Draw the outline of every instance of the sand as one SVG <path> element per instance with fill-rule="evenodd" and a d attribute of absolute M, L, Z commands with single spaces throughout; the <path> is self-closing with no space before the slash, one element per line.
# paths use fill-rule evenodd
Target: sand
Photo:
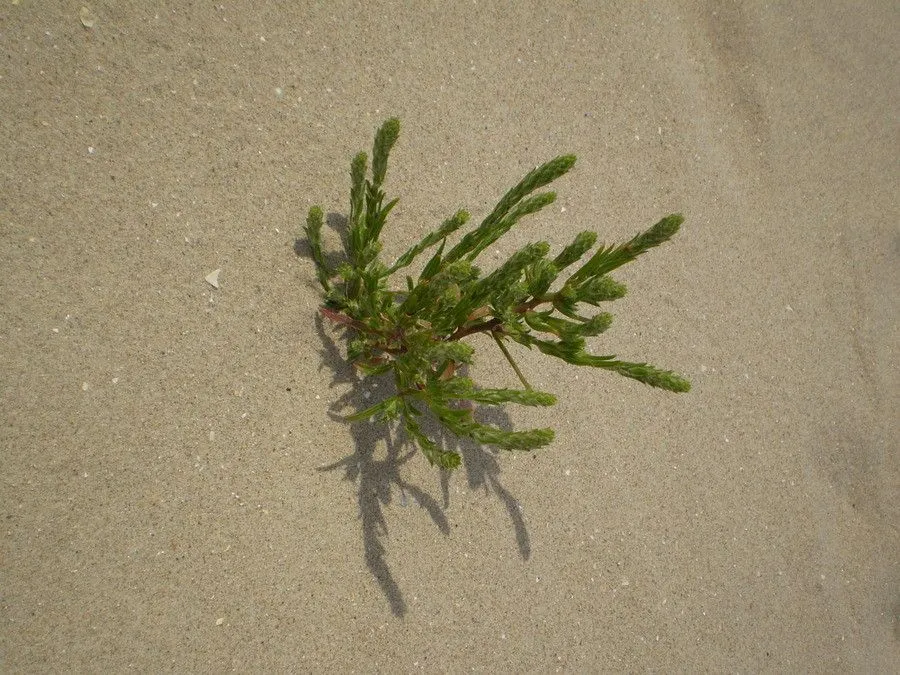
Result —
<path fill-rule="evenodd" d="M 445 2 L 210 3 L 68 2 L 10 1 L 0 7 L 0 170 L 0 477 L 0 670 L 11 672 L 96 671 L 588 672 L 602 670 L 889 672 L 900 670 L 900 464 L 898 458 L 900 243 L 897 220 L 900 17 L 895 3 L 737 3 Z M 297 240 L 310 204 L 346 214 L 349 158 L 369 145 L 378 123 L 395 114 L 404 125 L 388 174 L 387 192 L 402 197 L 384 234 L 389 261 L 460 207 L 477 220 L 530 168 L 560 153 L 576 153 L 579 164 L 557 184 L 557 204 L 512 230 L 486 257 L 489 263 L 538 238 L 559 247 L 585 228 L 620 242 L 668 213 L 683 212 L 687 222 L 675 239 L 620 272 L 630 291 L 595 350 L 674 369 L 693 380 L 689 394 L 664 393 L 606 372 L 584 371 L 528 352 L 517 355 L 535 385 L 561 398 L 552 410 L 511 409 L 495 419 L 558 430 L 552 447 L 523 456 L 462 443 L 465 467 L 447 478 L 382 428 L 340 419 L 383 394 L 344 364 L 340 334 L 318 320 L 314 267 Z M 515 385 L 515 377 L 486 341 L 471 374 L 484 386 Z"/>

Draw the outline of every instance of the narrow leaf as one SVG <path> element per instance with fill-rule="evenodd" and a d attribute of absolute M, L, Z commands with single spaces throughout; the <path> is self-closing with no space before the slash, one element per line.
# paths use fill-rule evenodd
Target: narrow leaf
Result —
<path fill-rule="evenodd" d="M 460 210 L 447 220 L 436 230 L 425 236 L 419 243 L 412 247 L 399 257 L 389 270 L 390 273 L 409 265 L 419 254 L 427 248 L 441 241 L 451 234 L 467 222 L 469 218 L 469 213 L 463 210 Z"/>
<path fill-rule="evenodd" d="M 392 200 L 382 207 L 382 202 L 384 197 L 384 193 L 380 191 L 373 192 L 372 186 L 367 182 L 369 196 L 367 200 L 366 233 L 367 242 L 375 242 L 379 236 L 390 212 L 399 201 L 398 197 Z"/>
<path fill-rule="evenodd" d="M 583 231 L 578 234 L 572 244 L 568 245 L 552 262 L 558 269 L 562 270 L 580 259 L 586 252 L 592 248 L 597 238 L 597 233 L 590 231 Z"/>
<path fill-rule="evenodd" d="M 464 398 L 468 400 L 491 405 L 497 405 L 505 403 L 514 403 L 529 406 L 553 406 L 557 400 L 555 396 L 549 393 L 532 390 L 518 390 L 503 388 L 505 389 L 478 389 Z"/>
<path fill-rule="evenodd" d="M 533 343 L 543 352 L 549 355 L 557 357 L 574 365 L 596 367 L 613 371 L 651 386 L 675 392 L 688 392 L 691 386 L 689 381 L 673 372 L 660 369 L 645 363 L 635 363 L 616 360 L 615 355 L 596 356 L 588 354 L 583 350 L 584 342 L 549 342 L 535 339 Z"/>
<path fill-rule="evenodd" d="M 633 260 L 638 256 L 651 248 L 659 245 L 670 239 L 678 230 L 684 218 L 679 214 L 673 214 L 662 219 L 648 230 L 639 234 L 625 244 L 606 248 L 601 247 L 588 262 L 571 276 L 567 283 L 569 285 L 579 283 L 588 278 L 604 275 L 624 264 Z"/>
<path fill-rule="evenodd" d="M 539 298 L 545 294 L 558 276 L 559 271 L 555 264 L 545 259 L 540 259 L 534 263 L 525 270 L 525 277 L 527 284 L 527 294 L 535 298 Z"/>
<path fill-rule="evenodd" d="M 552 428 L 545 428 L 522 431 L 506 431 L 485 425 L 476 425 L 467 434 L 479 442 L 496 445 L 502 449 L 528 451 L 549 445 L 553 441 L 555 434 Z"/>
<path fill-rule="evenodd" d="M 478 230 L 477 241 L 472 248 L 471 252 L 466 255 L 467 260 L 472 261 L 485 249 L 511 229 L 522 217 L 536 212 L 545 206 L 555 201 L 556 194 L 552 192 L 546 192 L 524 199 L 503 218 L 490 228 L 483 228 Z"/>
<path fill-rule="evenodd" d="M 399 413 L 399 409 L 401 402 L 401 397 L 397 396 L 393 396 L 377 403 L 370 407 L 356 413 L 344 417 L 345 421 L 357 421 L 366 419 L 375 416 L 382 418 L 393 418 Z"/>
<path fill-rule="evenodd" d="M 431 362 L 435 364 L 441 363 L 445 361 L 452 361 L 456 363 L 464 363 L 471 364 L 473 361 L 474 348 L 469 344 L 459 341 L 439 341 L 431 344 L 425 351 L 425 357 Z"/>
<path fill-rule="evenodd" d="M 356 263 L 360 256 L 366 243 L 364 227 L 365 203 L 365 176 L 367 161 L 367 157 L 364 152 L 360 152 L 354 158 L 351 164 L 351 201 L 348 228 L 349 226 L 348 253 L 349 257 Z"/>
<path fill-rule="evenodd" d="M 497 222 L 506 215 L 509 210 L 530 193 L 550 183 L 568 172 L 576 161 L 575 155 L 565 155 L 555 158 L 532 170 L 513 188 L 506 193 L 489 216 L 485 219 L 485 223 Z"/>
<path fill-rule="evenodd" d="M 575 292 L 578 301 L 587 303 L 595 306 L 602 302 L 615 300 L 623 297 L 626 293 L 627 289 L 625 285 L 618 282 L 607 276 L 591 277 L 581 286 Z"/>
<path fill-rule="evenodd" d="M 503 265 L 486 277 L 477 282 L 472 288 L 468 296 L 463 298 L 454 310 L 454 316 L 458 325 L 462 324 L 473 310 L 481 305 L 498 298 L 519 280 L 525 268 L 547 255 L 550 245 L 546 242 L 535 242 L 527 245 L 513 254 Z"/>
<path fill-rule="evenodd" d="M 639 381 L 647 385 L 678 393 L 687 392 L 691 389 L 690 382 L 672 371 L 662 370 L 645 363 L 635 363 L 620 361 L 607 361 L 607 357 L 596 358 L 586 355 L 583 365 L 599 367 L 617 372 L 622 375 Z"/>
<path fill-rule="evenodd" d="M 305 228 L 304 228 L 316 268 L 317 276 L 320 283 L 326 292 L 331 290 L 329 279 L 333 274 L 333 270 L 329 269 L 325 260 L 321 245 L 321 231 L 323 224 L 323 212 L 321 208 L 317 206 L 313 206 L 309 211 Z"/>
<path fill-rule="evenodd" d="M 461 456 L 457 453 L 439 448 L 435 442 L 423 433 L 417 421 L 408 413 L 404 413 L 404 422 L 406 431 L 419 445 L 431 465 L 437 465 L 444 469 L 451 470 L 457 468 L 461 462 Z"/>
<path fill-rule="evenodd" d="M 480 245 L 489 238 L 494 229 L 513 207 L 532 192 L 548 184 L 568 171 L 574 164 L 577 158 L 573 155 L 565 155 L 556 158 L 532 170 L 513 188 L 509 190 L 476 230 L 466 235 L 446 256 L 447 261 L 453 261 L 468 255 Z"/>
<path fill-rule="evenodd" d="M 599 335 L 609 329 L 613 319 L 613 315 L 607 312 L 602 312 L 590 318 L 579 327 L 577 333 L 586 337 Z"/>
<path fill-rule="evenodd" d="M 438 249 L 425 266 L 419 277 L 420 281 L 429 279 L 434 276 L 441 267 L 442 259 L 441 257 L 447 240 L 442 240 Z"/>

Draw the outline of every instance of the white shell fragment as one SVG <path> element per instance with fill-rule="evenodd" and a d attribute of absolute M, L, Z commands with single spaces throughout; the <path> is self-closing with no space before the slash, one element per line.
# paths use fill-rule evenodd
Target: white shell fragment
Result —
<path fill-rule="evenodd" d="M 210 284 L 213 288 L 219 289 L 220 287 L 218 278 L 221 271 L 221 269 L 216 269 L 205 277 L 206 282 Z"/>
<path fill-rule="evenodd" d="M 79 13 L 79 17 L 81 22 L 84 27 L 89 29 L 94 27 L 96 22 L 95 16 L 89 7 L 82 6 Z"/>

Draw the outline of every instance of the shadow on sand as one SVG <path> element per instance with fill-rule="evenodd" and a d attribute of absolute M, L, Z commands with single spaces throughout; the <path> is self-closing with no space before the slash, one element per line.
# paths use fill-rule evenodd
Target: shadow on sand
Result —
<path fill-rule="evenodd" d="M 446 536 L 451 532 L 445 511 L 449 506 L 450 472 L 434 468 L 440 477 L 441 498 L 440 502 L 420 487 L 405 480 L 401 474 L 401 465 L 410 460 L 427 461 L 401 427 L 367 420 L 350 423 L 354 444 L 353 452 L 338 461 L 323 467 L 318 471 L 343 471 L 344 479 L 356 485 L 365 562 L 384 593 L 395 617 L 403 617 L 407 611 L 407 605 L 385 559 L 386 550 L 383 540 L 389 532 L 385 509 L 396 495 L 404 507 L 411 497 L 417 505 L 426 510 L 436 527 Z M 446 450 L 452 450 L 462 455 L 462 467 L 470 489 L 482 489 L 497 495 L 509 514 L 520 556 L 527 561 L 531 552 L 528 532 L 518 502 L 499 481 L 500 466 L 492 452 L 472 442 L 447 434 L 439 424 L 423 419 L 421 423 L 424 432 Z M 327 329 L 323 317 L 316 312 L 316 327 L 322 343 L 321 362 L 333 372 L 332 386 L 350 385 L 349 391 L 332 404 L 329 414 L 334 419 L 344 422 L 344 416 L 365 409 L 376 401 L 366 399 L 367 390 L 361 386 L 362 378 L 344 356 L 335 339 L 340 332 Z M 511 430 L 510 419 L 501 408 L 487 407 L 475 410 L 478 421 Z M 326 224 L 340 236 L 347 234 L 347 219 L 343 214 L 327 213 Z M 306 238 L 296 240 L 294 250 L 299 257 L 312 258 Z M 383 391 L 393 391 L 393 383 L 388 375 L 378 379 Z M 326 263 L 333 268 L 344 258 L 338 254 L 329 254 Z M 376 452 L 380 443 L 386 447 L 386 455 Z"/>
<path fill-rule="evenodd" d="M 322 467 L 319 471 L 343 471 L 344 479 L 355 484 L 360 514 L 365 562 L 384 593 L 395 616 L 404 617 L 408 607 L 385 559 L 386 548 L 383 539 L 389 534 L 385 509 L 396 497 L 404 507 L 410 498 L 428 513 L 433 522 L 443 535 L 448 536 L 451 528 L 444 511 L 449 507 L 450 472 L 434 468 L 440 475 L 441 497 L 439 501 L 420 487 L 405 480 L 401 474 L 401 466 L 409 460 L 427 461 L 403 430 L 391 424 L 366 421 L 350 423 L 354 444 L 353 452 L 335 463 Z M 529 535 L 517 499 L 499 482 L 500 467 L 494 454 L 480 446 L 445 433 L 436 423 L 429 425 L 423 420 L 423 430 L 443 448 L 459 452 L 463 459 L 461 471 L 465 472 L 470 489 L 482 489 L 493 493 L 502 501 L 510 517 L 519 553 L 524 560 L 530 557 Z M 351 384 L 350 390 L 336 401 L 329 412 L 332 418 L 343 421 L 344 415 L 369 407 L 374 402 L 365 398 L 361 380 L 353 367 L 345 359 L 321 316 L 316 314 L 316 327 L 323 344 L 322 361 L 334 374 L 332 385 Z M 479 421 L 508 429 L 512 427 L 507 416 L 501 410 L 481 409 L 476 413 Z M 389 391 L 392 384 L 387 376 L 383 380 L 384 389 Z M 388 452 L 375 452 L 381 443 Z"/>

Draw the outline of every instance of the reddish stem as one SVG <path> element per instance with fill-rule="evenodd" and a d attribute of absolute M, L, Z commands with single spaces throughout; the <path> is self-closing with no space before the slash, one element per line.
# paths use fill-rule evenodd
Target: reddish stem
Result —
<path fill-rule="evenodd" d="M 497 318 L 467 327 L 459 327 L 446 341 L 454 341 L 478 332 L 489 332 L 493 330 L 503 322 Z M 543 303 L 552 301 L 548 298 L 533 298 L 533 299 L 516 307 L 515 311 L 520 314 L 530 310 Z"/>
<path fill-rule="evenodd" d="M 360 331 L 371 332 L 369 328 L 360 322 L 342 313 L 336 311 L 324 306 L 320 306 L 320 311 L 325 317 L 336 323 L 352 327 Z"/>

